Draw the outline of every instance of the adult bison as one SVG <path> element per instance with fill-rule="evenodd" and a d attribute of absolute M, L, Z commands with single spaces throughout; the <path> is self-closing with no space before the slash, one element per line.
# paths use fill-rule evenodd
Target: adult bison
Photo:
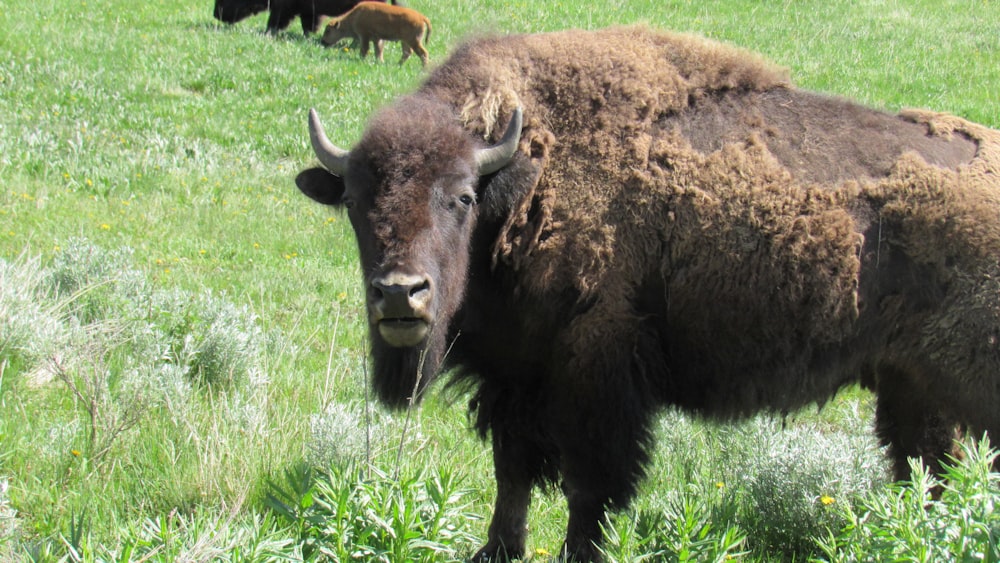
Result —
<path fill-rule="evenodd" d="M 329 142 L 314 111 L 310 113 L 310 140 L 323 167 L 304 170 L 295 180 L 303 193 L 324 204 L 346 208 L 357 237 L 367 295 L 375 391 L 391 408 L 407 406 L 445 368 L 472 387 L 471 407 L 479 434 L 492 438 L 498 494 L 486 545 L 475 556 L 480 560 L 520 556 L 524 548 L 531 487 L 560 480 L 570 509 L 564 550 L 576 560 L 596 560 L 605 511 L 628 504 L 645 469 L 655 414 L 670 404 L 715 419 L 733 419 L 763 410 L 783 413 L 828 397 L 856 381 L 877 393 L 876 429 L 900 478 L 908 477 L 907 456 L 919 456 L 934 470 L 953 449 L 958 428 L 1000 433 L 1000 132 L 950 116 L 918 111 L 892 115 L 790 86 L 785 72 L 745 52 L 705 40 L 634 27 L 480 39 L 464 44 L 415 91 L 374 115 L 358 144 L 348 153 Z"/>
<path fill-rule="evenodd" d="M 299 16 L 304 34 L 308 35 L 316 31 L 320 23 L 321 16 L 335 16 L 348 12 L 362 0 L 215 0 L 213 14 L 216 19 L 230 25 L 266 10 L 270 10 L 266 28 L 268 33 L 274 34 L 286 28 L 294 17 Z M 366 0 L 385 3 L 386 0 Z M 392 0 L 392 4 L 397 4 L 396 0 Z"/>

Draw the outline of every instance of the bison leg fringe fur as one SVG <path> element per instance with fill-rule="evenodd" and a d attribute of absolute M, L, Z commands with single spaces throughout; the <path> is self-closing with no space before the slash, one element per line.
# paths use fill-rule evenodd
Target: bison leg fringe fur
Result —
<path fill-rule="evenodd" d="M 415 91 L 376 113 L 351 151 L 334 148 L 317 124 L 312 134 L 337 157 L 338 169 L 311 168 L 296 177 L 301 191 L 322 203 L 346 209 L 357 237 L 367 295 L 375 388 L 385 405 L 402 408 L 411 400 L 419 366 L 421 390 L 444 370 L 470 392 L 474 426 L 492 442 L 498 493 L 488 539 L 476 560 L 500 560 L 523 556 L 531 489 L 559 484 L 568 499 L 567 558 L 597 560 L 605 512 L 629 504 L 648 464 L 652 422 L 663 408 L 676 407 L 711 419 L 732 420 L 763 411 L 782 413 L 827 400 L 845 385 L 860 384 L 877 394 L 875 432 L 886 445 L 896 478 L 908 478 L 908 457 L 917 457 L 937 472 L 962 430 L 1000 435 L 1000 144 L 1000 132 L 951 116 L 914 109 L 895 115 L 793 87 L 785 71 L 743 50 L 691 36 L 626 27 L 474 39 L 458 47 Z M 493 142 L 505 161 L 480 173 L 475 155 Z M 519 140 L 506 148 L 523 114 Z"/>

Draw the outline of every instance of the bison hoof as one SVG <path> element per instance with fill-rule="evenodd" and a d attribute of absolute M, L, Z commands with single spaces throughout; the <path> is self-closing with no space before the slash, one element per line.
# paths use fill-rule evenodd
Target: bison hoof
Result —
<path fill-rule="evenodd" d="M 499 543 L 490 542 L 478 551 L 470 560 L 475 563 L 503 563 L 523 558 L 523 547 L 519 549 L 510 549 Z"/>

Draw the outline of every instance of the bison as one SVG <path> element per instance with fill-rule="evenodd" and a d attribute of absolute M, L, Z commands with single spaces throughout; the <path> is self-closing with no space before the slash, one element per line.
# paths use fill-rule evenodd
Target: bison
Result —
<path fill-rule="evenodd" d="M 335 16 L 348 12 L 362 0 L 215 0 L 213 15 L 218 20 L 228 24 L 233 24 L 263 11 L 270 10 L 266 29 L 268 33 L 274 34 L 286 28 L 294 17 L 299 16 L 304 34 L 309 35 L 318 29 L 321 16 Z M 377 2 L 385 2 L 385 0 L 366 0 Z M 391 1 L 396 4 L 396 0 Z"/>
<path fill-rule="evenodd" d="M 366 291 L 374 390 L 389 407 L 407 407 L 446 369 L 469 388 L 472 421 L 481 436 L 492 440 L 498 496 L 486 543 L 474 558 L 481 561 L 519 557 L 524 550 L 531 488 L 560 482 L 570 511 L 563 552 L 572 560 L 598 560 L 605 512 L 628 505 L 648 463 L 655 416 L 667 406 L 725 421 L 764 411 L 783 413 L 830 398 L 842 387 L 858 383 L 876 394 L 875 427 L 899 479 L 909 477 L 907 457 L 919 457 L 935 471 L 954 448 L 959 430 L 1000 433 L 1000 132 L 956 117 L 922 110 L 892 114 L 791 86 L 786 71 L 742 50 L 704 39 L 636 27 L 474 39 L 462 45 L 413 92 L 376 113 L 352 150 L 341 150 L 328 139 L 314 111 L 309 116 L 310 139 L 322 167 L 303 170 L 295 180 L 302 193 L 323 204 L 345 209 L 356 234 Z"/>
<path fill-rule="evenodd" d="M 361 42 L 360 53 L 362 58 L 366 57 L 371 40 L 375 42 L 377 59 L 383 62 L 383 40 L 400 41 L 402 45 L 401 65 L 407 60 L 412 52 L 416 52 L 420 58 L 423 66 L 428 64 L 428 53 L 423 44 L 428 40 L 431 32 L 431 24 L 428 18 L 415 10 L 403 7 L 370 2 L 361 2 L 346 14 L 332 19 L 328 22 L 321 41 L 326 46 L 332 46 L 347 37 Z"/>

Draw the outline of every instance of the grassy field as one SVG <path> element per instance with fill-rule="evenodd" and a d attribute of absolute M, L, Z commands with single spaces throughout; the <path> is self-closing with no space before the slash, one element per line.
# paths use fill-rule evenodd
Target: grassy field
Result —
<path fill-rule="evenodd" d="M 293 175 L 313 162 L 305 126 L 307 108 L 317 107 L 332 138 L 345 147 L 356 140 L 370 112 L 418 84 L 424 74 L 416 59 L 398 67 L 399 46 L 388 45 L 384 65 L 303 37 L 297 22 L 276 37 L 263 34 L 265 14 L 228 27 L 211 19 L 211 1 L 37 0 L 0 4 L 0 274 L 0 560 L 75 561 L 462 560 L 484 539 L 493 496 L 491 453 L 468 432 L 462 396 L 435 394 L 419 412 L 391 416 L 366 403 L 364 313 L 353 236 L 347 221 L 298 195 Z M 870 435 L 871 405 L 867 394 L 853 389 L 822 410 L 720 428 L 668 412 L 660 425 L 660 445 L 640 502 L 610 522 L 607 545 L 611 560 L 860 560 L 879 554 L 911 560 L 999 560 L 996 477 L 986 471 L 990 453 L 973 448 L 942 503 L 924 511 L 926 487 L 888 487 L 881 452 Z M 482 0 L 407 0 L 432 19 L 431 62 L 441 62 L 456 43 L 469 34 L 527 32 L 638 23 L 700 34 L 745 46 L 789 67 L 799 87 L 847 96 L 878 108 L 928 107 L 1000 128 L 1000 2 L 993 0 L 756 1 L 620 0 L 609 2 Z M 565 506 L 557 491 L 537 494 L 532 509 L 531 560 L 545 561 L 558 551 L 565 522 Z"/>

